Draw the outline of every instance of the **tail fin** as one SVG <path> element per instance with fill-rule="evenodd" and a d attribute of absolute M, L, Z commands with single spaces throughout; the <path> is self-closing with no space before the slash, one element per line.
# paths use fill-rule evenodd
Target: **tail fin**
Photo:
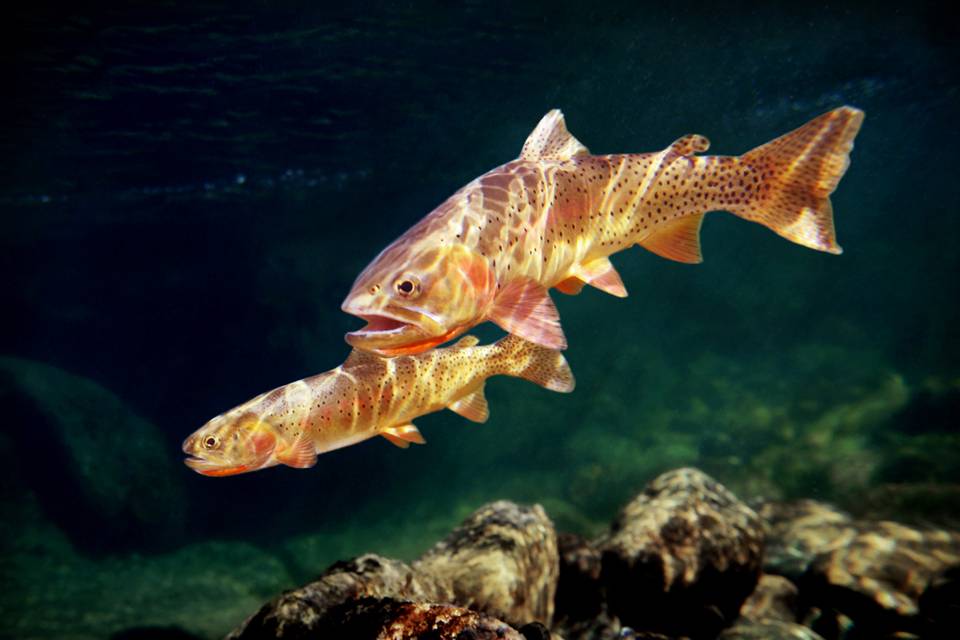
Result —
<path fill-rule="evenodd" d="M 740 161 L 760 177 L 758 196 L 731 208 L 736 215 L 761 223 L 792 242 L 814 249 L 836 254 L 842 251 L 836 242 L 830 194 L 834 191 L 849 165 L 849 155 L 865 114 L 856 108 L 844 106 L 817 117 L 799 128 L 740 156 Z"/>
<path fill-rule="evenodd" d="M 566 360 L 560 351 L 546 348 L 513 335 L 509 334 L 493 345 L 496 353 L 504 358 L 503 373 L 523 378 L 549 390 L 565 393 L 573 391 L 575 384 L 574 376 Z"/>

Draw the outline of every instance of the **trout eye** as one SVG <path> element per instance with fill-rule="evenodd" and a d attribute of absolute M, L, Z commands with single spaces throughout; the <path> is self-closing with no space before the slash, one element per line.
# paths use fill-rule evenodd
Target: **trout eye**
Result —
<path fill-rule="evenodd" d="M 418 277 L 411 275 L 405 275 L 396 281 L 394 286 L 397 293 L 404 298 L 410 298 L 416 296 L 420 291 L 420 283 Z"/>
<path fill-rule="evenodd" d="M 219 446 L 220 442 L 219 436 L 211 435 L 206 437 L 203 441 L 203 445 L 207 450 L 215 449 Z"/>

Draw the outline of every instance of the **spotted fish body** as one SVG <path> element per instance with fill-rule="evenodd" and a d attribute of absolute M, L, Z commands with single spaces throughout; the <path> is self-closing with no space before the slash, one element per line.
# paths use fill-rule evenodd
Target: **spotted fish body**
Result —
<path fill-rule="evenodd" d="M 342 308 L 368 321 L 367 327 L 346 335 L 351 345 L 387 356 L 422 352 L 490 319 L 509 332 L 554 349 L 567 346 L 557 312 L 547 292 L 551 288 L 574 295 L 587 283 L 616 296 L 626 296 L 626 290 L 608 256 L 636 244 L 673 261 L 700 263 L 699 230 L 705 212 L 721 209 L 764 225 L 793 242 L 822 251 L 838 253 L 829 198 L 844 173 L 864 113 L 852 107 L 841 107 L 741 156 L 700 156 L 710 145 L 705 137 L 689 134 L 657 153 L 593 155 L 567 131 L 562 114 L 556 109 L 545 116 L 527 140 L 519 158 L 474 179 L 386 248 L 359 276 Z"/>
<path fill-rule="evenodd" d="M 485 422 L 489 414 L 483 388 L 486 378 L 495 375 L 522 377 L 554 391 L 567 392 L 574 390 L 574 378 L 563 355 L 510 335 L 491 345 L 478 346 L 476 337 L 467 336 L 451 347 L 433 350 L 424 354 L 387 359 L 355 350 L 344 364 L 331 371 L 271 390 L 213 419 L 188 438 L 183 444 L 188 466 L 205 475 L 222 476 L 256 470 L 280 464 L 301 468 L 314 466 L 317 454 L 343 447 L 380 435 L 404 449 L 411 443 L 425 443 L 412 419 L 447 407 L 472 421 Z"/>

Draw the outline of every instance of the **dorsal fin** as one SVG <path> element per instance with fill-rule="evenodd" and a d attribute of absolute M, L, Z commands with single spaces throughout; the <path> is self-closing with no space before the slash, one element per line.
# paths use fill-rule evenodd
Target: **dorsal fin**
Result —
<path fill-rule="evenodd" d="M 479 343 L 479 339 L 475 336 L 471 335 L 466 335 L 459 340 L 453 344 L 451 348 L 466 348 L 475 346 Z"/>
<path fill-rule="evenodd" d="M 484 394 L 484 385 L 482 382 L 480 387 L 471 393 L 464 396 L 449 405 L 448 408 L 463 417 L 474 422 L 482 423 L 486 422 L 489 417 L 489 409 L 487 401 Z"/>
<path fill-rule="evenodd" d="M 588 149 L 566 130 L 563 113 L 558 109 L 553 109 L 546 114 L 528 137 L 523 146 L 520 156 L 521 160 L 535 161 L 540 160 L 566 160 L 576 156 L 589 154 Z"/>
<path fill-rule="evenodd" d="M 709 140 L 704 136 L 697 134 L 688 134 L 678 139 L 671 144 L 669 148 L 678 154 L 686 156 L 707 151 L 710 146 Z"/>
<path fill-rule="evenodd" d="M 702 257 L 700 249 L 700 230 L 704 214 L 700 213 L 674 219 L 662 225 L 650 236 L 637 244 L 662 257 L 684 263 L 702 263 Z"/>

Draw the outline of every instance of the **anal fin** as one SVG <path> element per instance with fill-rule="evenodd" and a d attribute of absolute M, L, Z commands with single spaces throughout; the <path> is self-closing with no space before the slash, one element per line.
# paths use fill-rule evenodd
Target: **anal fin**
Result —
<path fill-rule="evenodd" d="M 482 385 L 475 391 L 462 397 L 448 406 L 449 409 L 465 418 L 474 422 L 481 423 L 486 422 L 489 417 L 489 409 L 487 401 L 484 394 L 484 385 Z"/>
<path fill-rule="evenodd" d="M 410 443 L 421 444 L 427 444 L 419 430 L 411 423 L 400 425 L 383 429 L 379 434 L 396 446 L 405 449 L 409 447 Z"/>
<path fill-rule="evenodd" d="M 699 263 L 703 260 L 700 248 L 700 231 L 704 214 L 698 213 L 677 218 L 663 224 L 648 237 L 638 244 L 644 248 L 662 257 L 684 263 Z"/>

